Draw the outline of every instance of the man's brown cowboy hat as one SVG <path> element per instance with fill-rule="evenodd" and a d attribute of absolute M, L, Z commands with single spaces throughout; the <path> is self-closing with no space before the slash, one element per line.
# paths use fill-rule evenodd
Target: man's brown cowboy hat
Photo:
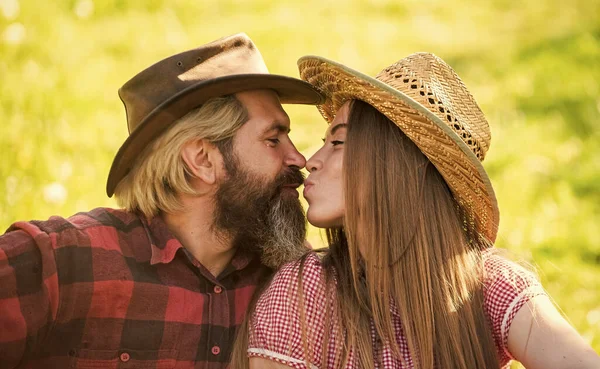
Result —
<path fill-rule="evenodd" d="M 323 102 L 323 97 L 309 84 L 301 80 L 285 76 L 269 74 L 266 66 L 259 51 L 247 35 L 242 33 L 220 39 L 195 49 L 180 53 L 160 61 L 136 75 L 119 89 L 119 95 L 125 106 L 129 135 L 117 153 L 109 173 L 106 190 L 109 197 L 113 195 L 117 185 L 127 174 L 141 151 L 176 121 L 211 98 L 254 89 L 273 89 L 279 96 L 281 103 L 302 104 L 318 104 Z"/>

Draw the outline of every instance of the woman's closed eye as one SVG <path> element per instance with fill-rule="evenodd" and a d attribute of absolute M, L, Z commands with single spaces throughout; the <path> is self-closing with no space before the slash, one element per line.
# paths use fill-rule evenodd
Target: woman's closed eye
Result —
<path fill-rule="evenodd" d="M 334 146 L 340 145 L 345 143 L 344 141 L 338 140 L 331 140 L 330 143 Z M 322 139 L 323 143 L 326 144 L 327 144 L 327 139 L 323 138 Z"/>

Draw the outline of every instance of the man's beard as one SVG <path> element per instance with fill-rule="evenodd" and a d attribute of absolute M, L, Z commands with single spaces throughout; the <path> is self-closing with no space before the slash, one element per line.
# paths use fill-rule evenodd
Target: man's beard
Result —
<path fill-rule="evenodd" d="M 304 178 L 299 169 L 288 169 L 269 184 L 264 184 L 264 179 L 243 169 L 238 158 L 234 153 L 223 155 L 228 178 L 220 185 L 215 197 L 214 225 L 215 231 L 233 240 L 234 247 L 259 254 L 263 263 L 272 268 L 279 268 L 282 264 L 296 259 L 308 251 L 304 243 L 306 235 L 306 220 L 303 208 L 298 198 L 282 192 L 285 185 L 303 183 Z"/>

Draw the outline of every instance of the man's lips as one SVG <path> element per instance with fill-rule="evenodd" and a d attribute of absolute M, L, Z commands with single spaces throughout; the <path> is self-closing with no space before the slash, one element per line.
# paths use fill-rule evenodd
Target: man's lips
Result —
<path fill-rule="evenodd" d="M 295 183 L 291 184 L 287 184 L 282 186 L 282 190 L 280 191 L 292 194 L 296 197 L 300 196 L 299 195 L 297 189 L 300 185 L 301 184 Z"/>

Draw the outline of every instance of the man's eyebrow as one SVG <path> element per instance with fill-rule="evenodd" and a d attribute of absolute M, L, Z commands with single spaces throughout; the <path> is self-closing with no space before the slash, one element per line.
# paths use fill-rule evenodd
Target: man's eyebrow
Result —
<path fill-rule="evenodd" d="M 346 123 L 340 123 L 333 127 L 330 132 L 330 135 L 334 135 L 337 130 L 341 128 L 347 128 L 348 124 Z"/>
<path fill-rule="evenodd" d="M 268 133 L 272 131 L 276 131 L 279 133 L 284 133 L 289 134 L 291 131 L 290 127 L 278 121 L 274 121 L 265 131 L 265 133 Z"/>

